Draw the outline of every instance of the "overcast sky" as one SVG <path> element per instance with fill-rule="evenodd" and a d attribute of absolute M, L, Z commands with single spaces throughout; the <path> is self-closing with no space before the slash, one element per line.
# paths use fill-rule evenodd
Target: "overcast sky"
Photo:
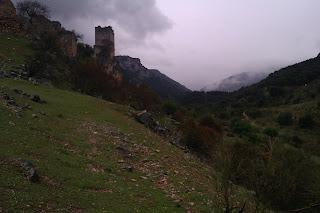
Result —
<path fill-rule="evenodd" d="M 179 0 L 42 0 L 52 9 L 52 18 L 61 21 L 64 26 L 69 29 L 74 29 L 84 35 L 84 41 L 90 44 L 94 42 L 94 25 L 112 25 L 115 31 L 116 39 L 116 52 L 120 55 L 128 55 L 141 58 L 143 64 L 150 68 L 157 69 L 183 84 L 192 89 L 199 89 L 207 85 L 234 74 L 246 71 L 257 72 L 273 71 L 280 67 L 292 64 L 315 56 L 320 50 L 320 28 L 318 24 L 320 17 L 320 0 L 314 0 Z"/>

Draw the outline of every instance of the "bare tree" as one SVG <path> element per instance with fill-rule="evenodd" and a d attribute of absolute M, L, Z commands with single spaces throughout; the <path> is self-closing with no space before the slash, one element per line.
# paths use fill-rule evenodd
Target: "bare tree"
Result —
<path fill-rule="evenodd" d="M 44 16 L 48 18 L 50 13 L 49 8 L 45 5 L 37 1 L 33 0 L 24 0 L 17 3 L 17 8 L 18 14 L 29 18 L 31 19 L 36 16 L 40 16 L 40 15 Z"/>

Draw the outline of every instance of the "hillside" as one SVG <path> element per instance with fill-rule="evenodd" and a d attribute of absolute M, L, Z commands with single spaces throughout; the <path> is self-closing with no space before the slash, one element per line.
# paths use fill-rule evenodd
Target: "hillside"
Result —
<path fill-rule="evenodd" d="M 75 93 L 42 86 L 36 86 L 20 80 L 2 79 L 0 83 L 1 87 L 0 112 L 1 116 L 0 127 L 1 134 L 0 145 L 0 198 L 2 210 L 29 211 L 74 211 L 79 212 L 93 211 L 124 212 L 133 211 L 146 212 L 151 210 L 155 212 L 184 212 L 187 208 L 199 212 L 208 212 L 216 208 L 221 208 L 215 177 L 210 168 L 191 155 L 163 140 L 126 115 L 127 111 L 126 107 L 118 105 Z M 22 163 L 31 161 L 40 177 L 40 183 L 29 183 L 24 174 Z M 39 95 L 46 103 L 39 103 L 31 101 L 28 95 Z M 5 96 L 9 96 L 14 102 L 8 102 Z"/>
<path fill-rule="evenodd" d="M 148 69 L 142 65 L 140 59 L 134 58 L 127 56 L 117 56 L 116 59 L 123 71 L 123 75 L 126 80 L 132 83 L 137 84 L 144 84 L 148 86 L 157 92 L 160 96 L 165 99 L 171 99 L 178 100 L 182 98 L 186 93 L 191 92 L 186 87 L 171 79 L 167 76 L 163 74 L 158 70 Z"/>

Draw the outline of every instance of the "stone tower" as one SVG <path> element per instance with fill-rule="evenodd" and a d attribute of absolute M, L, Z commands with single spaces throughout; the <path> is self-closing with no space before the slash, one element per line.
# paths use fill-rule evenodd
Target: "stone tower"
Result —
<path fill-rule="evenodd" d="M 16 10 L 13 4 L 10 0 L 0 0 L 0 18 L 15 18 L 16 16 Z"/>
<path fill-rule="evenodd" d="M 105 71 L 109 73 L 113 73 L 114 72 L 115 62 L 115 45 L 114 32 L 112 28 L 113 27 L 101 27 L 99 26 L 95 28 L 95 38 L 94 55 L 98 63 L 104 67 Z"/>

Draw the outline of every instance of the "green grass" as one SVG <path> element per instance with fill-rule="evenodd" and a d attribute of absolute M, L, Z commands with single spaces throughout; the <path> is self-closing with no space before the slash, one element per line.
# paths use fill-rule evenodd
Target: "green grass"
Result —
<path fill-rule="evenodd" d="M 86 212 L 183 212 L 188 208 L 203 212 L 210 212 L 222 205 L 215 201 L 214 182 L 210 177 L 210 169 L 194 157 L 191 157 L 154 134 L 144 127 L 125 115 L 126 111 L 125 107 L 76 93 L 43 86 L 35 86 L 26 82 L 6 79 L 0 81 L 1 90 L 15 97 L 19 105 L 28 104 L 32 105 L 32 110 L 23 111 L 20 118 L 0 100 L 0 130 L 1 134 L 0 143 L 0 206 L 6 211 L 71 211 L 82 210 Z M 41 184 L 32 184 L 27 181 L 22 172 L 18 162 L 22 159 L 31 160 L 36 166 L 42 179 Z M 119 145 L 124 145 L 120 135 L 127 137 L 129 141 L 127 147 L 133 150 L 133 158 L 129 161 L 135 168 L 132 173 L 123 170 L 119 160 L 124 159 L 115 148 Z M 49 103 L 45 104 L 33 103 L 28 99 L 14 93 L 12 89 L 20 89 L 30 94 L 38 94 Z M 168 173 L 168 183 L 163 187 L 158 186 L 159 179 L 163 176 L 163 172 Z M 178 206 L 175 198 L 171 198 L 172 194 L 176 195 L 181 200 Z M 33 118 L 32 114 L 37 114 L 39 118 Z M 99 171 L 94 171 L 89 168 L 94 168 Z M 195 187 L 194 191 L 188 189 Z"/>
<path fill-rule="evenodd" d="M 32 53 L 30 41 L 25 38 L 7 35 L 0 35 L 0 68 L 4 71 L 9 71 L 14 67 L 16 67 L 24 64 L 25 62 L 25 58 L 32 55 Z"/>

